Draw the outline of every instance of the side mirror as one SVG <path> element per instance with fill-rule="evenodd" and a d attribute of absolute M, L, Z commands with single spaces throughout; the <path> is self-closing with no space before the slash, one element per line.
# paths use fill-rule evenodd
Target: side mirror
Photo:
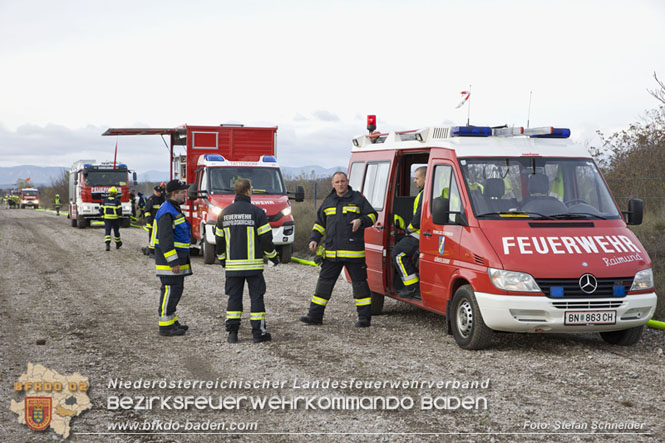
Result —
<path fill-rule="evenodd" d="M 623 213 L 626 217 L 626 223 L 629 225 L 640 225 L 643 220 L 643 201 L 640 199 L 634 198 L 628 201 L 628 211 Z"/>
<path fill-rule="evenodd" d="M 432 202 L 432 219 L 434 224 L 440 225 L 449 224 L 449 199 L 445 198 L 435 198 Z"/>
<path fill-rule="evenodd" d="M 137 175 L 135 171 L 133 173 L 133 181 L 134 185 L 135 185 L 139 184 L 137 182 Z"/>
<path fill-rule="evenodd" d="M 201 193 L 205 193 L 205 197 L 207 197 L 207 191 L 198 191 L 197 193 L 196 185 L 195 183 L 191 183 L 189 188 L 188 191 L 188 199 L 190 200 L 194 200 L 198 199 Z"/>
<path fill-rule="evenodd" d="M 301 202 L 304 201 L 305 195 L 304 191 L 304 187 L 301 185 L 297 185 L 295 193 L 288 192 L 290 193 L 288 194 L 295 194 L 295 197 L 289 197 L 289 199 L 293 199 L 297 202 Z"/>

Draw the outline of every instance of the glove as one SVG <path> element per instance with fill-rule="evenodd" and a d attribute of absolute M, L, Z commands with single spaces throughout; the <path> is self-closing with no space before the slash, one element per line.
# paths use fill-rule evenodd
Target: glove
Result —
<path fill-rule="evenodd" d="M 219 260 L 222 267 L 225 268 L 226 260 Z"/>
<path fill-rule="evenodd" d="M 270 259 L 270 261 L 276 266 L 278 265 L 280 261 L 279 256 L 276 256 Z"/>

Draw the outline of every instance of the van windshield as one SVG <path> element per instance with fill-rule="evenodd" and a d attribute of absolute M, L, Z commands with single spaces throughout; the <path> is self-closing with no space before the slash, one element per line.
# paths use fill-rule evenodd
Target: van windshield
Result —
<path fill-rule="evenodd" d="M 475 217 L 483 219 L 518 219 L 522 218 L 547 219 L 617 219 L 621 216 L 595 163 L 590 159 L 523 157 L 499 158 L 464 158 L 459 161 L 465 184 L 471 200 Z"/>
<path fill-rule="evenodd" d="M 237 167 L 218 167 L 209 169 L 210 194 L 234 194 L 233 185 L 238 178 L 246 178 L 250 180 L 253 188 L 253 194 L 286 194 L 285 190 L 279 169 L 275 168 Z"/>
<path fill-rule="evenodd" d="M 24 196 L 34 196 L 38 195 L 38 191 L 33 190 L 27 191 L 23 190 L 25 191 L 22 191 Z"/>
<path fill-rule="evenodd" d="M 90 170 L 84 172 L 84 178 L 85 186 L 126 186 L 128 177 L 127 170 L 112 170 Z"/>

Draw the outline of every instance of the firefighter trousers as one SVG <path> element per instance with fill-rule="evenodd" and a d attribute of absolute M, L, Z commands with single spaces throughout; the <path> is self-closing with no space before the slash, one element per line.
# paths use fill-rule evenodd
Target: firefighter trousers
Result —
<path fill-rule="evenodd" d="M 367 283 L 367 268 L 365 262 L 343 261 L 336 261 L 324 259 L 321 268 L 314 295 L 310 303 L 308 316 L 315 320 L 322 320 L 326 306 L 331 297 L 334 286 L 343 268 L 346 268 L 352 281 L 353 295 L 359 319 L 371 320 L 371 295 L 369 287 Z"/>
<path fill-rule="evenodd" d="M 120 219 L 116 219 L 112 220 L 104 219 L 105 233 L 105 242 L 110 245 L 111 239 L 111 230 L 113 230 L 114 235 L 113 239 L 116 244 L 121 242 L 120 233 Z"/>
<path fill-rule="evenodd" d="M 184 286 L 184 276 L 159 276 L 161 284 L 159 304 L 158 308 L 159 322 L 159 330 L 165 330 L 175 328 L 175 322 L 179 320 L 176 315 L 176 309 L 183 292 Z"/>
<path fill-rule="evenodd" d="M 405 287 L 408 287 L 419 283 L 419 277 L 415 266 L 412 259 L 419 247 L 419 239 L 409 235 L 401 239 L 394 247 L 392 253 L 392 260 L 395 268 L 399 274 Z"/>
<path fill-rule="evenodd" d="M 151 222 L 146 225 L 147 226 L 148 234 L 148 248 L 152 251 L 154 252 L 154 248 L 149 244 L 151 244 L 152 232 L 152 222 Z"/>
<path fill-rule="evenodd" d="M 226 316 L 226 330 L 229 332 L 238 331 L 240 325 L 243 308 L 242 298 L 245 280 L 247 282 L 250 298 L 250 323 L 252 327 L 252 334 L 254 338 L 258 338 L 263 334 L 267 332 L 265 319 L 266 315 L 264 301 L 264 295 L 266 291 L 266 286 L 262 271 L 260 274 L 252 276 L 226 276 L 225 287 L 225 292 L 228 297 L 227 311 Z"/>

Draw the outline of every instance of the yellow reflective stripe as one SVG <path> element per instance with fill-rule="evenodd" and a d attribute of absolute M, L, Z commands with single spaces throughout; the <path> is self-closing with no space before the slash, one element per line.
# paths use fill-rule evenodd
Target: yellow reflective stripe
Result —
<path fill-rule="evenodd" d="M 322 306 L 326 306 L 328 300 L 315 296 L 313 296 L 311 302 Z"/>
<path fill-rule="evenodd" d="M 417 196 L 415 200 L 414 201 L 413 210 L 413 214 L 415 214 L 416 213 L 418 204 L 422 195 L 422 190 Z"/>
<path fill-rule="evenodd" d="M 325 230 L 327 230 L 322 226 L 318 224 L 316 224 L 313 226 L 313 230 L 315 230 L 322 234 L 323 235 L 325 234 Z"/>
<path fill-rule="evenodd" d="M 163 317 L 165 316 L 167 300 L 169 295 L 169 285 L 165 285 L 165 293 L 164 293 L 162 305 L 161 310 L 161 316 Z"/>
<path fill-rule="evenodd" d="M 266 224 L 258 228 L 257 233 L 259 235 L 261 235 L 271 230 L 271 226 L 267 223 Z"/>
<path fill-rule="evenodd" d="M 152 229 L 152 231 L 150 243 L 150 247 L 154 249 L 154 246 L 158 244 L 157 239 L 157 224 L 156 220 L 153 220 Z"/>
<path fill-rule="evenodd" d="M 177 255 L 177 253 L 175 249 L 168 251 L 163 254 L 166 259 L 167 257 L 167 259 L 172 256 Z"/>
<path fill-rule="evenodd" d="M 227 319 L 240 319 L 242 314 L 242 311 L 227 311 L 226 316 Z"/>
<path fill-rule="evenodd" d="M 405 253 L 401 253 L 397 256 L 398 268 L 399 268 L 404 285 L 408 286 L 420 282 L 417 274 L 408 275 L 403 262 L 403 258 L 407 255 Z"/>
<path fill-rule="evenodd" d="M 265 255 L 269 258 L 273 258 L 277 255 L 276 250 L 274 250 L 270 252 Z"/>
<path fill-rule="evenodd" d="M 226 270 L 229 271 L 246 271 L 259 270 L 263 270 L 263 264 L 261 263 L 262 264 L 252 265 L 226 265 Z"/>
<path fill-rule="evenodd" d="M 167 320 L 166 321 L 162 320 L 159 321 L 159 326 L 169 326 L 174 324 L 176 320 L 174 317 L 173 319 Z"/>
<path fill-rule="evenodd" d="M 218 260 L 225 260 L 226 258 L 226 254 L 224 253 L 217 255 Z"/>
<path fill-rule="evenodd" d="M 365 251 L 351 251 L 345 250 L 331 251 L 325 250 L 325 257 L 336 258 L 361 258 L 365 257 Z"/>
<path fill-rule="evenodd" d="M 171 270 L 172 266 L 166 265 L 156 265 L 156 269 L 159 270 Z M 190 269 L 190 265 L 188 264 L 183 264 L 185 265 L 180 265 L 181 272 L 183 270 L 185 270 Z"/>
<path fill-rule="evenodd" d="M 254 227 L 252 226 L 248 226 L 247 229 L 247 255 L 248 259 L 254 259 L 255 257 L 254 236 L 255 238 L 254 231 Z"/>
<path fill-rule="evenodd" d="M 185 217 L 181 215 L 179 216 L 177 216 L 173 222 L 174 225 L 177 225 L 182 223 L 186 221 Z"/>
<path fill-rule="evenodd" d="M 356 299 L 355 298 L 355 302 L 356 306 L 361 306 L 370 305 L 371 303 L 371 296 L 370 298 Z"/>
<path fill-rule="evenodd" d="M 255 313 L 250 313 L 250 320 L 264 320 L 266 317 L 266 313 L 264 312 L 257 312 Z"/>
<path fill-rule="evenodd" d="M 180 248 L 189 249 L 190 245 L 190 244 L 182 242 L 174 242 L 174 246 L 177 248 Z"/>
<path fill-rule="evenodd" d="M 375 214 L 373 213 L 367 214 L 368 218 L 369 217 L 373 224 L 376 223 L 377 218 Z"/>
<path fill-rule="evenodd" d="M 224 227 L 226 228 L 223 228 L 225 236 L 228 240 L 227 240 L 225 245 L 226 247 L 226 256 L 230 257 L 230 243 L 231 238 L 230 233 L 230 228 L 228 227 Z"/>
<path fill-rule="evenodd" d="M 343 209 L 343 213 L 345 214 L 349 212 L 359 213 L 360 211 L 360 209 L 356 206 L 344 206 Z"/>
<path fill-rule="evenodd" d="M 334 207 L 332 208 L 327 208 L 323 211 L 325 215 L 336 215 L 336 208 Z"/>
<path fill-rule="evenodd" d="M 263 260 L 261 259 L 235 259 L 229 259 L 229 261 L 228 262 L 233 264 L 234 263 L 250 264 L 259 263 L 263 263 Z"/>
<path fill-rule="evenodd" d="M 147 217 L 151 215 L 151 213 L 149 212 L 144 212 L 144 216 Z"/>
<path fill-rule="evenodd" d="M 223 229 L 221 229 L 217 227 L 215 227 L 215 235 L 219 237 L 224 237 L 224 233 Z"/>

